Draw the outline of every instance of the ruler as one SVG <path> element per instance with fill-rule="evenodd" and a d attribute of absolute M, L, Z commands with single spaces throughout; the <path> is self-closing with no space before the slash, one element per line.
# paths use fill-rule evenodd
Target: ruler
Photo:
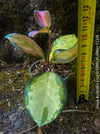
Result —
<path fill-rule="evenodd" d="M 77 103 L 84 100 L 88 101 L 89 90 L 90 80 L 91 63 L 92 57 L 93 40 L 94 36 L 94 30 L 95 16 L 96 4 L 96 0 L 78 0 L 78 50 L 77 67 L 77 99 Z"/>

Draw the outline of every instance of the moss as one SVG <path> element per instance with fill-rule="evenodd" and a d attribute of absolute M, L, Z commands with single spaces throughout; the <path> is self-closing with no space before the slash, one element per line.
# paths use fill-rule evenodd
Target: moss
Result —
<path fill-rule="evenodd" d="M 1 89 L 0 92 L 1 100 L 0 104 L 1 112 L 3 111 L 1 110 L 9 111 L 11 107 L 12 108 L 15 107 L 15 104 L 19 103 L 23 104 L 24 103 L 23 100 L 24 102 L 23 96 L 24 98 L 24 89 L 27 82 L 30 77 L 28 72 L 28 68 L 24 69 L 20 69 L 22 68 L 15 70 L 17 69 L 12 70 L 11 68 L 6 70 L 0 71 L 0 85 Z M 10 106 L 7 104 L 10 103 Z"/>

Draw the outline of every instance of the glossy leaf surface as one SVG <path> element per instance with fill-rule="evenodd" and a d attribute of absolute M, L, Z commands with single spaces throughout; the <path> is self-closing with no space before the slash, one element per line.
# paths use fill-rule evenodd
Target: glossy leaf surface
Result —
<path fill-rule="evenodd" d="M 61 112 L 63 108 L 66 101 L 67 92 L 66 87 L 64 82 L 56 73 L 52 72 L 46 72 L 38 74 L 30 79 L 27 84 L 25 90 L 25 102 L 26 108 L 31 116 L 38 125 L 38 127 L 40 127 L 46 124 L 47 124 L 57 118 L 57 117 Z"/>
<path fill-rule="evenodd" d="M 77 56 L 78 39 L 77 38 L 74 34 L 69 35 L 61 36 L 60 38 L 56 39 L 52 45 L 51 51 L 50 54 L 50 62 L 61 63 L 66 63 L 70 62 L 76 58 Z"/>
<path fill-rule="evenodd" d="M 51 19 L 49 11 L 47 10 L 44 11 L 34 10 L 34 16 L 37 23 L 42 27 L 50 27 L 51 23 Z"/>
<path fill-rule="evenodd" d="M 32 55 L 37 56 L 37 55 L 41 57 L 44 57 L 43 51 L 42 50 L 37 43 L 28 37 L 22 34 L 14 33 L 12 33 L 5 36 L 5 38 L 6 38 L 17 48 L 24 51 L 25 52 Z"/>
<path fill-rule="evenodd" d="M 37 34 L 44 33 L 48 33 L 49 35 L 50 29 L 47 27 L 44 28 L 38 31 L 33 31 L 29 32 L 28 36 L 31 37 L 33 37 Z"/>

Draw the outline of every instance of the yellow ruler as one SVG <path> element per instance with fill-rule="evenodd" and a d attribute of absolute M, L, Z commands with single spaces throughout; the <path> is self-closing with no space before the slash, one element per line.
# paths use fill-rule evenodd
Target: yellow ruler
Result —
<path fill-rule="evenodd" d="M 88 100 L 89 89 L 90 79 L 91 62 L 92 56 L 93 41 L 94 33 L 94 28 L 95 16 L 96 4 L 96 0 L 78 0 L 78 51 L 77 68 L 77 104 L 79 101 Z"/>

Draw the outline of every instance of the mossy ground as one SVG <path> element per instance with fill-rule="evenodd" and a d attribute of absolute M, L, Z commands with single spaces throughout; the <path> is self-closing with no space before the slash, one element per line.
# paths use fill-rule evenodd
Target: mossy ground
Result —
<path fill-rule="evenodd" d="M 0 72 L 0 85 L 1 89 L 0 91 L 1 101 L 0 108 L 4 110 L 5 111 L 9 111 L 11 107 L 12 109 L 14 105 L 15 107 L 15 104 L 22 103 L 23 103 L 23 97 L 25 85 L 28 80 L 30 77 L 28 73 L 28 69 L 24 68 L 24 69 L 22 68 L 16 69 L 17 66 L 15 65 L 11 66 L 10 67 L 8 66 L 5 67 L 3 66 Z"/>
<path fill-rule="evenodd" d="M 67 102 L 65 108 L 65 110 L 74 109 L 78 110 L 77 109 L 89 111 L 89 112 L 62 112 L 62 113 L 56 120 L 49 124 L 44 126 L 42 129 L 44 134 L 82 134 L 80 133 L 89 134 L 99 134 L 100 132 L 100 131 L 94 124 L 95 118 L 100 118 L 100 110 L 97 110 L 96 107 L 96 99 L 95 80 L 95 63 L 93 62 L 92 61 L 91 77 L 90 87 L 89 100 L 88 102 L 85 102 L 78 104 L 77 105 L 75 101 L 76 97 L 76 68 L 77 68 L 76 64 L 76 60 L 69 64 L 63 65 L 63 71 L 64 71 L 69 68 L 72 68 L 72 72 L 74 72 L 74 74 L 70 76 L 67 82 L 68 96 Z M 24 107 L 24 89 L 27 82 L 30 78 L 28 70 L 30 65 L 27 65 L 25 68 L 24 66 L 19 64 L 15 65 L 10 65 L 10 66 L 2 64 L 2 65 L 0 73 L 0 85 L 1 89 L 0 92 L 1 100 L 0 105 L 1 113 L 4 111 L 8 111 L 8 112 L 15 107 L 17 107 L 18 110 L 20 105 Z M 32 134 L 30 133 L 35 132 L 37 131 L 35 128 L 35 130 L 27 132 L 27 133 Z M 25 128 L 23 124 L 21 131 L 25 130 Z M 41 70 L 39 66 L 39 70 L 37 67 L 37 72 L 39 72 Z M 32 127 L 33 123 L 31 123 L 30 125 L 30 129 Z M 88 113 L 90 112 L 94 112 L 96 113 Z M 60 69 L 59 67 L 56 69 Z M 32 122 L 31 118 L 30 121 L 31 122 Z M 67 69 L 66 66 L 67 66 L 68 66 Z M 57 65 L 60 66 L 62 65 Z M 43 65 L 42 68 L 43 70 Z M 35 72 L 36 74 L 36 69 Z M 3 127 L 2 130 L 3 132 Z"/>

